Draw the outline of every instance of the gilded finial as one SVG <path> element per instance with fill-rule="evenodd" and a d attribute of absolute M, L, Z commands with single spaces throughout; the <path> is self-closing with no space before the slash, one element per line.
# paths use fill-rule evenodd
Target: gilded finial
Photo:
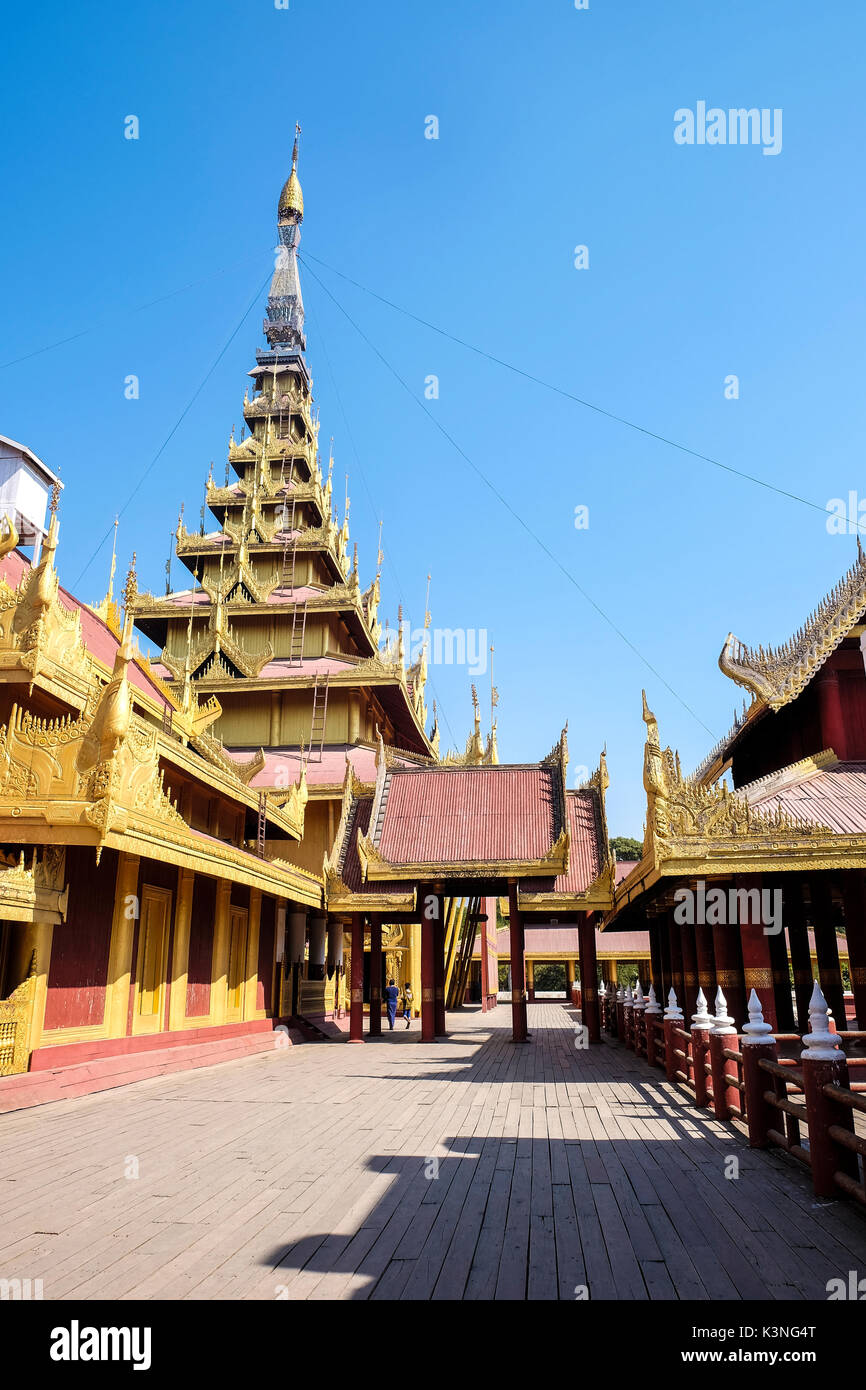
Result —
<path fill-rule="evenodd" d="M 278 207 L 278 219 L 280 223 L 289 222 L 302 223 L 304 214 L 304 206 L 303 195 L 297 172 L 299 147 L 300 125 L 296 124 L 290 176 L 284 185 L 280 197 Z"/>
<path fill-rule="evenodd" d="M 134 603 L 138 593 L 136 569 L 136 553 L 134 550 L 126 578 L 123 594 L 123 605 L 125 613 L 128 613 Z"/>
<path fill-rule="evenodd" d="M 51 516 L 55 517 L 58 512 L 61 489 L 61 485 L 59 481 L 55 479 L 51 489 L 51 496 L 49 504 L 49 511 Z"/>

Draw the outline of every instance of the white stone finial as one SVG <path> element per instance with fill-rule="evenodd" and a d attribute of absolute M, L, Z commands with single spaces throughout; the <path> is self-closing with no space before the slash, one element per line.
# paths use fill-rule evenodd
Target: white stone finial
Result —
<path fill-rule="evenodd" d="M 707 1001 L 702 989 L 703 988 L 699 988 L 696 1000 L 696 1008 L 697 1012 L 692 1016 L 692 1029 L 708 1029 L 713 1026 L 714 1020 L 708 1011 Z"/>
<path fill-rule="evenodd" d="M 646 1003 L 640 982 L 638 981 L 637 986 L 637 990 L 635 998 L 635 1007 L 644 1008 Z"/>
<path fill-rule="evenodd" d="M 775 1043 L 772 1026 L 764 1020 L 761 1002 L 754 988 L 752 988 L 748 1002 L 749 1021 L 743 1027 L 743 1044 L 770 1043 Z"/>
<path fill-rule="evenodd" d="M 814 986 L 809 1005 L 810 1032 L 803 1036 L 804 1049 L 800 1055 L 800 1061 L 836 1061 L 843 1055 L 838 1044 L 838 1035 L 832 1032 L 829 1027 L 830 1011 L 818 980 L 814 979 Z"/>
<path fill-rule="evenodd" d="M 667 1007 L 664 1012 L 664 1019 L 667 1021 L 681 1021 L 683 1018 L 683 1013 L 678 1003 L 674 988 L 672 986 L 668 996 L 668 1002 Z"/>
<path fill-rule="evenodd" d="M 646 1013 L 654 1015 L 662 1013 L 661 1007 L 658 1003 L 655 991 L 654 984 L 651 983 L 649 991 L 648 1002 L 646 1008 Z"/>
<path fill-rule="evenodd" d="M 736 1034 L 734 1021 L 727 1011 L 727 1002 L 720 985 L 716 992 L 714 1026 L 712 1030 L 714 1034 Z"/>
<path fill-rule="evenodd" d="M 621 985 L 616 992 L 616 998 L 618 1002 L 623 1002 L 625 997 L 625 992 Z"/>
<path fill-rule="evenodd" d="M 625 1007 L 628 1008 L 633 1007 L 634 1001 L 630 985 L 625 991 L 624 1002 Z"/>

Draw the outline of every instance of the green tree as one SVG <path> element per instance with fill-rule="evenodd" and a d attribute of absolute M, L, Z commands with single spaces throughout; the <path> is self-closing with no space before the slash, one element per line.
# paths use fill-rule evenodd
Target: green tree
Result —
<path fill-rule="evenodd" d="M 629 860 L 641 860 L 643 853 L 643 848 L 641 842 L 633 838 L 620 836 L 610 839 L 610 847 L 615 853 L 618 861 Z"/>

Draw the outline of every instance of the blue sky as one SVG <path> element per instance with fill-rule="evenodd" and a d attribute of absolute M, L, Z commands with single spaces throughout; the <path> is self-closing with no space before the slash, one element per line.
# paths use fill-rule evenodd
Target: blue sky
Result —
<path fill-rule="evenodd" d="M 363 583 L 373 575 L 378 518 L 384 519 L 383 615 L 395 622 L 398 600 L 420 625 L 428 570 L 434 626 L 486 630 L 496 649 L 500 754 L 509 761 L 542 757 L 568 718 L 572 763 L 592 767 L 607 741 L 611 833 L 639 835 L 643 824 L 641 686 L 687 768 L 727 729 L 740 695 L 715 664 L 728 629 L 754 643 L 785 640 L 853 560 L 854 538 L 828 534 L 824 515 L 602 417 L 441 337 L 322 268 L 321 262 L 460 338 L 604 409 L 818 504 L 866 490 L 864 372 L 863 10 L 850 4 L 733 0 L 722 7 L 600 0 L 577 12 L 571 0 L 418 4 L 251 0 L 161 4 L 32 4 L 7 14 L 2 111 L 4 188 L 0 432 L 27 443 L 65 478 L 60 576 L 88 601 L 104 593 L 111 546 L 92 554 L 184 411 L 188 411 L 120 520 L 119 575 L 136 549 L 140 582 L 159 590 L 180 502 L 196 520 L 210 460 L 219 478 L 260 333 L 265 289 L 240 323 L 273 264 L 276 198 L 287 172 L 295 119 L 303 125 L 300 171 L 307 205 L 302 246 L 309 355 L 325 440 L 335 435 L 337 496 L 347 470 Z M 698 103 L 783 110 L 782 152 L 766 157 L 759 146 L 678 146 L 673 113 Z M 471 716 L 467 671 L 441 665 L 430 676 L 454 740 L 464 742 Z M 419 406 L 420 402 L 509 503 L 506 508 Z M 139 116 L 140 140 L 123 139 L 126 115 Z M 400 384 L 349 321 L 354 321 L 410 389 Z M 574 269 L 574 246 L 589 247 L 589 270 Z M 140 377 L 140 399 L 124 399 L 124 378 Z M 424 401 L 424 380 L 438 375 L 440 399 Z M 740 377 L 740 399 L 724 398 L 729 373 Z M 424 139 L 426 116 L 439 117 L 439 140 Z M 589 529 L 574 529 L 577 505 L 589 507 Z M 486 707 L 490 678 L 477 680 Z"/>

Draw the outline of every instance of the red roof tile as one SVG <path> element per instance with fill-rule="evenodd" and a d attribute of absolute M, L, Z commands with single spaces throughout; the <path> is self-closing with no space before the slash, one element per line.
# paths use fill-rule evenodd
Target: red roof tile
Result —
<path fill-rule="evenodd" d="M 825 826 L 839 834 L 866 834 L 866 762 L 838 762 L 816 768 L 809 759 L 739 789 L 738 795 L 743 796 L 755 809 L 774 810 L 780 806 L 790 815 L 800 820 Z"/>
<path fill-rule="evenodd" d="M 393 770 L 386 780 L 383 808 L 376 836 L 377 849 L 390 863 L 440 863 L 542 859 L 549 852 L 560 833 L 558 771 L 550 765 L 534 767 L 487 767 L 417 770 Z"/>

